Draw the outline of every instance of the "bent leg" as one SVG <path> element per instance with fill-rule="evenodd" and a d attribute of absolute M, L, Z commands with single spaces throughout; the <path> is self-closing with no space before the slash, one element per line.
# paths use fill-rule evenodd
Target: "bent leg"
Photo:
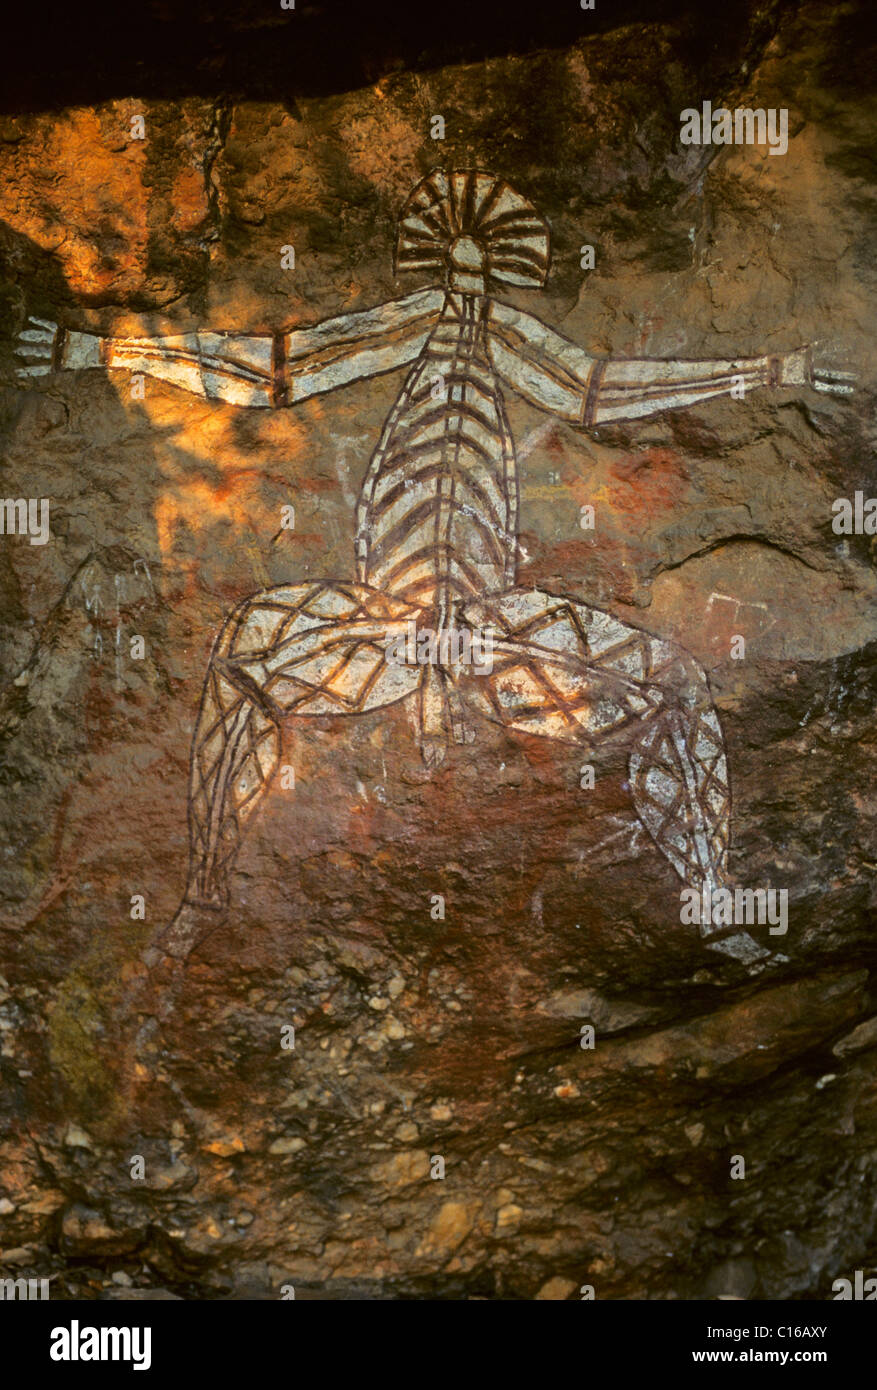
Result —
<path fill-rule="evenodd" d="M 639 816 L 659 848 L 686 884 L 700 892 L 728 888 L 728 852 L 730 836 L 731 793 L 722 731 L 704 670 L 686 651 L 671 644 L 654 642 L 657 661 L 651 677 L 662 694 L 662 707 L 648 719 L 631 752 L 629 765 L 632 796 Z M 768 962 L 772 954 L 749 934 L 734 927 L 716 927 L 711 921 L 700 922 L 700 932 L 709 947 L 751 966 Z"/>
<path fill-rule="evenodd" d="M 259 692 L 238 681 L 228 659 L 235 646 L 252 600 L 235 610 L 222 629 L 211 654 L 192 743 L 188 794 L 189 860 L 187 884 L 182 903 L 171 924 L 151 943 L 166 953 L 182 959 L 221 917 L 229 903 L 229 877 L 243 837 L 245 824 L 263 798 L 281 756 L 281 735 L 277 714 L 259 697 Z"/>
<path fill-rule="evenodd" d="M 190 862 L 186 893 L 173 923 L 153 942 L 165 953 L 183 958 L 221 916 L 229 901 L 229 880 L 246 825 L 262 801 L 281 757 L 280 721 L 287 716 L 358 714 L 402 700 L 417 687 L 420 671 L 387 662 L 386 646 L 417 610 L 364 586 L 317 582 L 268 590 L 253 596 L 235 610 L 222 630 L 211 655 L 192 747 L 189 796 Z"/>
<path fill-rule="evenodd" d="M 574 742 L 591 742 L 626 729 L 636 737 L 630 761 L 632 795 L 637 813 L 656 844 L 686 884 L 699 888 L 708 881 L 718 886 L 725 876 L 729 829 L 730 801 L 722 732 L 703 671 L 686 651 L 575 600 L 531 590 L 517 590 L 484 600 L 478 616 L 493 634 L 494 669 L 479 693 L 486 714 L 514 727 Z"/>
<path fill-rule="evenodd" d="M 459 685 L 485 718 L 530 733 L 587 746 L 624 731 L 635 738 L 629 762 L 632 798 L 639 819 L 687 887 L 725 886 L 730 826 L 730 792 L 722 731 L 703 670 L 686 651 L 573 599 L 536 590 L 517 589 L 464 604 L 465 618 L 492 635 L 493 671 L 483 677 L 466 676 Z M 768 955 L 746 933 L 716 931 L 716 946 L 742 959 L 754 960 Z"/>
<path fill-rule="evenodd" d="M 730 791 L 722 731 L 705 675 L 695 660 L 682 650 L 662 642 L 656 644 L 664 658 L 656 663 L 651 676 L 662 697 L 660 708 L 647 720 L 632 749 L 629 763 L 632 797 L 639 816 L 656 844 L 686 884 L 696 888 L 725 886 L 730 828 Z"/>
<path fill-rule="evenodd" d="M 243 836 L 244 825 L 262 799 L 280 760 L 281 734 L 276 715 L 233 682 L 234 671 L 218 653 L 209 667 L 193 743 L 190 774 L 189 804 L 190 866 L 186 900 L 207 907 L 225 908 L 228 902 L 228 877 Z"/>

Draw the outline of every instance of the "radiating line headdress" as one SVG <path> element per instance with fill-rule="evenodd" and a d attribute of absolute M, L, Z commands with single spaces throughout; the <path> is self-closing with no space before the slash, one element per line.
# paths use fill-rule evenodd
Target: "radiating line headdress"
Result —
<path fill-rule="evenodd" d="M 401 213 L 395 259 L 396 270 L 434 270 L 455 272 L 511 285 L 540 288 L 547 277 L 550 251 L 548 226 L 529 201 L 516 192 L 507 181 L 482 171 L 446 171 L 437 169 L 420 181 L 410 194 Z"/>

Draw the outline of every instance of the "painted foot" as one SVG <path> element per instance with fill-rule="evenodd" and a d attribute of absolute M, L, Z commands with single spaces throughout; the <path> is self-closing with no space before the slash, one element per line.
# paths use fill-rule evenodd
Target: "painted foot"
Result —
<path fill-rule="evenodd" d="M 721 874 L 705 878 L 698 891 L 700 898 L 698 921 L 703 942 L 707 948 L 730 958 L 745 967 L 751 976 L 789 962 L 788 957 L 763 945 L 748 932 L 731 927 L 726 909 L 736 904 L 735 890 Z M 717 923 L 714 914 L 720 903 L 724 919 Z"/>
<path fill-rule="evenodd" d="M 781 953 L 770 951 L 759 943 L 747 932 L 732 932 L 712 939 L 707 939 L 704 944 L 711 950 L 719 952 L 737 961 L 748 969 L 750 974 L 757 974 L 767 969 L 788 963 L 789 958 Z"/>
<path fill-rule="evenodd" d="M 169 957 L 184 963 L 192 951 L 222 923 L 226 910 L 225 904 L 192 903 L 184 900 L 170 924 L 153 938 L 143 955 L 143 959 L 149 969 L 153 969 L 163 960 Z"/>
<path fill-rule="evenodd" d="M 446 745 L 443 741 L 424 738 L 420 744 L 421 756 L 426 768 L 431 771 L 435 769 L 443 762 L 446 752 Z"/>

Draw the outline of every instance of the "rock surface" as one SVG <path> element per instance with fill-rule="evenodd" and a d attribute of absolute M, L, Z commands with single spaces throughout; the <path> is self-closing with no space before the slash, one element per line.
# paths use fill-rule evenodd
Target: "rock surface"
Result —
<path fill-rule="evenodd" d="M 877 1000 L 875 992 L 877 537 L 832 532 L 833 499 L 877 492 L 873 462 L 874 122 L 862 5 L 767 6 L 710 42 L 687 7 L 570 39 L 426 69 L 391 65 L 354 89 L 259 99 L 127 95 L 0 118 L 3 496 L 51 498 L 51 544 L 1 536 L 0 1272 L 51 1274 L 53 1297 L 223 1297 L 442 1298 L 631 1298 L 829 1298 L 832 1280 L 877 1263 Z M 509 178 L 551 222 L 552 266 L 546 290 L 507 297 L 597 354 L 699 357 L 780 352 L 814 341 L 820 362 L 860 375 L 853 399 L 790 389 L 585 434 L 508 396 L 522 470 L 520 583 L 571 594 L 684 646 L 706 667 L 730 752 L 733 881 L 789 890 L 788 961 L 757 977 L 711 954 L 679 916 L 679 883 L 634 816 L 622 746 L 594 749 L 595 788 L 582 790 L 576 750 L 492 728 L 427 774 L 402 708 L 287 733 L 296 789 L 275 791 L 244 845 L 228 918 L 180 971 L 147 985 L 139 956 L 153 928 L 172 914 L 185 881 L 187 760 L 206 658 L 227 611 L 257 588 L 319 577 L 352 578 L 355 494 L 401 380 L 397 372 L 278 412 L 238 410 L 151 380 L 139 400 L 126 373 L 69 372 L 19 390 L 11 347 L 29 312 L 93 333 L 269 332 L 380 304 L 426 281 L 393 279 L 394 220 L 413 183 L 436 165 L 485 167 Z M 789 148 L 680 146 L 679 112 L 703 102 L 789 108 Z M 432 114 L 446 116 L 445 141 L 430 140 Z M 583 504 L 597 508 L 593 532 L 578 526 Z M 280 507 L 292 503 L 296 530 L 280 529 Z"/>

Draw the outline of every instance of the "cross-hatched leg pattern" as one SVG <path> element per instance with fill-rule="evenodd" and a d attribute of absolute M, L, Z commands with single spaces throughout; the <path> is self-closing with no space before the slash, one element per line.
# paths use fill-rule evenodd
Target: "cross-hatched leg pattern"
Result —
<path fill-rule="evenodd" d="M 421 674 L 418 668 L 387 662 L 385 647 L 419 610 L 364 585 L 316 582 L 272 589 L 254 595 L 233 611 L 212 652 L 193 743 L 190 782 L 190 872 L 185 901 L 205 907 L 223 907 L 227 901 L 229 873 L 247 820 L 262 799 L 281 758 L 280 722 L 287 716 L 354 715 L 394 703 L 415 691 Z"/>
<path fill-rule="evenodd" d="M 279 726 L 269 713 L 229 681 L 220 665 L 212 663 L 207 677 L 192 749 L 189 810 L 190 870 L 186 899 L 201 905 L 224 907 L 228 898 L 228 874 L 239 847 L 244 822 L 256 808 L 279 762 L 281 746 Z"/>
<path fill-rule="evenodd" d="M 639 737 L 630 757 L 631 789 L 637 812 L 655 842 L 687 884 L 702 889 L 707 882 L 712 889 L 726 886 L 730 811 L 730 794 L 726 760 L 718 717 L 710 701 L 708 687 L 691 658 L 680 658 L 676 665 L 687 685 L 666 687 L 666 705 Z"/>
<path fill-rule="evenodd" d="M 513 589 L 462 603 L 458 618 L 492 640 L 492 669 L 487 673 L 463 664 L 425 667 L 388 658 L 388 651 L 424 613 L 421 608 L 360 583 L 313 582 L 264 591 L 247 600 L 231 615 L 212 653 L 193 745 L 190 796 L 191 867 L 184 907 L 222 908 L 228 900 L 228 877 L 240 844 L 244 824 L 260 802 L 281 759 L 280 723 L 289 717 L 362 714 L 401 701 L 418 692 L 422 742 L 470 742 L 472 714 L 524 732 L 585 746 L 624 732 L 634 740 L 630 760 L 631 793 L 637 813 L 662 853 L 689 887 L 723 886 L 726 872 L 730 800 L 722 734 L 703 671 L 685 651 L 573 599 L 533 589 Z M 185 922 L 176 930 L 181 955 L 190 945 Z"/>
<path fill-rule="evenodd" d="M 628 729 L 636 739 L 630 759 L 631 789 L 636 810 L 657 845 L 686 884 L 700 889 L 707 880 L 714 886 L 724 883 L 729 832 L 730 796 L 721 729 L 704 673 L 693 658 L 682 650 L 573 599 L 536 590 L 516 589 L 464 604 L 464 616 L 493 635 L 493 673 L 483 677 L 461 676 L 460 687 L 486 718 L 526 732 L 587 745 Z"/>

